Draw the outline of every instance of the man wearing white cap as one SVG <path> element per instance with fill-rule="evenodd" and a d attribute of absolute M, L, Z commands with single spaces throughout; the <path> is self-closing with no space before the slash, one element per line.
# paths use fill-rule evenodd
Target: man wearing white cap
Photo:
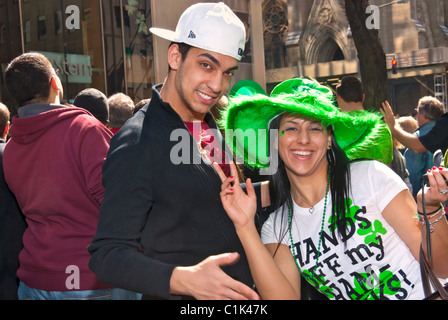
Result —
<path fill-rule="evenodd" d="M 245 255 L 232 223 L 225 212 L 220 201 L 221 180 L 208 159 L 216 155 L 211 154 L 207 144 L 219 143 L 223 147 L 222 137 L 216 129 L 216 124 L 209 111 L 221 98 L 227 90 L 243 53 L 246 37 L 244 25 L 224 3 L 199 3 L 190 7 L 182 14 L 175 32 L 151 27 L 152 33 L 172 42 L 168 50 L 168 61 L 170 68 L 165 83 L 154 87 L 151 102 L 140 110 L 120 131 L 112 140 L 108 157 L 103 168 L 103 180 L 105 192 L 97 233 L 89 249 L 92 255 L 89 266 L 102 281 L 143 293 L 143 299 L 258 299 L 258 295 L 251 289 L 253 282 Z M 186 144 L 189 155 L 173 151 L 180 142 Z M 222 166 L 225 172 L 229 165 L 223 161 Z M 184 160 L 186 155 L 188 161 L 178 161 L 179 156 Z"/>

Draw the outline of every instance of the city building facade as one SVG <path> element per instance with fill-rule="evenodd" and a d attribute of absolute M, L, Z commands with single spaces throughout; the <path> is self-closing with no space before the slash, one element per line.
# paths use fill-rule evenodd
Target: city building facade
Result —
<path fill-rule="evenodd" d="M 148 32 L 151 26 L 165 27 L 174 30 L 179 17 L 186 8 L 197 1 L 180 0 L 99 0 L 95 1 L 79 0 L 0 0 L 0 39 L 2 47 L 0 51 L 0 61 L 2 74 L 1 81 L 0 100 L 12 107 L 3 82 L 4 71 L 11 60 L 25 52 L 41 52 L 52 62 L 54 68 L 58 71 L 64 87 L 64 103 L 72 103 L 77 94 L 85 88 L 92 87 L 104 92 L 108 96 L 120 92 L 127 94 L 137 102 L 143 99 L 150 98 L 152 85 L 163 82 L 168 69 L 166 60 L 168 44 L 166 40 L 155 38 Z M 261 18 L 261 0 L 235 0 L 226 2 L 245 23 L 248 27 L 248 40 L 246 53 L 240 65 L 240 71 L 234 81 L 245 78 L 254 78 L 264 83 L 264 60 L 257 57 L 252 59 L 250 51 L 254 48 L 264 53 L 262 38 L 258 44 L 250 42 L 249 19 L 250 8 Z M 263 68 L 252 68 L 252 60 L 259 60 L 259 64 Z M 262 20 L 259 19 L 259 30 L 262 31 Z M 257 73 L 263 77 L 257 79 Z"/>
<path fill-rule="evenodd" d="M 266 66 L 266 80 L 268 91 L 278 83 L 292 77 L 307 76 L 333 87 L 345 75 L 360 75 L 356 48 L 352 38 L 349 23 L 346 17 L 344 0 L 265 0 L 263 4 L 264 33 Z M 387 59 L 388 77 L 388 98 L 396 113 L 402 115 L 412 114 L 420 97 L 430 95 L 438 97 L 447 106 L 447 92 L 446 81 L 448 62 L 448 1 L 444 0 L 370 0 L 367 15 L 366 26 L 377 29 Z M 394 71 L 392 67 L 393 59 L 397 63 Z"/>
<path fill-rule="evenodd" d="M 0 100 L 9 103 L 3 82 L 4 71 L 9 61 L 24 52 L 37 51 L 47 56 L 58 70 L 65 89 L 64 100 L 68 103 L 72 102 L 77 93 L 88 87 L 94 87 L 109 95 L 119 92 L 127 94 L 137 101 L 150 97 L 152 85 L 163 82 L 168 68 L 166 61 L 167 41 L 153 37 L 148 30 L 151 26 L 175 29 L 179 17 L 186 8 L 198 0 L 45 0 L 0 0 L 0 45 L 1 83 Z M 254 79 L 269 93 L 275 85 L 289 78 L 307 76 L 333 87 L 345 75 L 359 75 L 357 52 L 346 15 L 344 0 L 223 0 L 243 21 L 247 27 L 246 51 L 234 82 L 243 79 Z M 370 26 L 377 29 L 387 58 L 388 76 L 388 99 L 396 112 L 401 115 L 411 114 L 421 96 L 426 95 L 438 96 L 447 106 L 448 28 L 448 0 L 370 0 Z M 392 60 L 397 61 L 396 70 L 392 71 Z"/>

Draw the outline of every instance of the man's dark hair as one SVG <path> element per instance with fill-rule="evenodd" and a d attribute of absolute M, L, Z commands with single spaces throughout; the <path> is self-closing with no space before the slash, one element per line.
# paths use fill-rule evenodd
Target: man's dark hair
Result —
<path fill-rule="evenodd" d="M 0 137 L 4 132 L 10 119 L 10 112 L 8 108 L 2 103 L 0 103 Z"/>
<path fill-rule="evenodd" d="M 345 76 L 336 87 L 336 92 L 344 101 L 349 102 L 363 102 L 363 89 L 361 81 L 357 78 L 353 76 Z"/>
<path fill-rule="evenodd" d="M 185 61 L 186 57 L 187 57 L 188 53 L 192 47 L 193 46 L 184 43 L 172 42 L 171 42 L 169 46 L 170 47 L 175 44 L 177 44 L 182 57 L 182 62 Z M 169 71 L 171 71 L 171 66 L 169 66 Z"/>
<path fill-rule="evenodd" d="M 91 113 L 97 119 L 104 124 L 107 125 L 109 121 L 109 109 L 108 100 L 104 93 L 97 89 L 93 88 L 86 88 L 79 93 L 75 98 L 73 104 L 74 106 L 85 109 Z"/>
<path fill-rule="evenodd" d="M 30 101 L 48 98 L 50 94 L 52 71 L 51 62 L 43 55 L 39 53 L 25 53 L 14 59 L 8 66 L 6 70 L 5 79 L 7 89 L 14 100 L 21 107 L 29 103 Z"/>

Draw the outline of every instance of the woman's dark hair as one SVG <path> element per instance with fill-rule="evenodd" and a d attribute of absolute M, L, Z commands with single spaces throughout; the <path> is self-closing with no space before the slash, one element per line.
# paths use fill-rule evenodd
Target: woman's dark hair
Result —
<path fill-rule="evenodd" d="M 20 108 L 33 100 L 44 99 L 48 98 L 50 94 L 51 82 L 51 78 L 53 74 L 51 63 L 46 57 L 39 53 L 25 53 L 13 60 L 7 67 L 5 75 L 5 80 L 8 91 Z"/>
<path fill-rule="evenodd" d="M 332 138 L 332 145 L 331 149 L 327 151 L 327 157 L 331 171 L 330 186 L 333 210 L 332 215 L 332 220 L 337 228 L 340 235 L 344 232 L 346 227 L 345 222 L 345 215 L 347 211 L 349 203 L 347 203 L 350 190 L 350 162 L 343 151 L 337 143 L 334 137 L 332 127 L 329 128 Z M 279 221 L 287 221 L 288 209 L 287 202 L 291 210 L 291 217 L 293 214 L 293 201 L 291 195 L 291 188 L 284 164 L 281 158 L 278 159 L 278 171 L 270 177 L 270 196 L 272 209 L 276 210 L 283 206 L 281 214 L 283 218 Z M 279 129 L 283 116 L 280 115 L 271 121 L 270 129 Z M 283 239 L 290 227 L 286 225 L 286 229 L 280 228 L 279 240 Z M 276 152 L 274 149 L 269 152 Z"/>

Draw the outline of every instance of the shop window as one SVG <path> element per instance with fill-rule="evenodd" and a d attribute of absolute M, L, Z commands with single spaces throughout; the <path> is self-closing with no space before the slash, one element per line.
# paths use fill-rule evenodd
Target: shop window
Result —
<path fill-rule="evenodd" d="M 46 17 L 45 15 L 41 15 L 39 16 L 38 17 L 38 40 L 42 40 L 46 39 L 47 32 L 46 23 Z"/>
<path fill-rule="evenodd" d="M 54 27 L 55 31 L 55 35 L 58 35 L 62 33 L 62 27 L 63 23 L 62 18 L 62 11 L 58 10 L 60 11 L 56 11 L 54 15 L 54 22 L 55 26 Z"/>
<path fill-rule="evenodd" d="M 114 8 L 115 12 L 115 16 L 116 24 L 117 28 L 121 28 L 121 9 L 119 6 L 115 6 Z M 123 16 L 124 26 L 126 27 L 130 27 L 130 19 L 127 10 L 126 11 L 124 7 L 123 10 Z"/>
<path fill-rule="evenodd" d="M 26 20 L 24 26 L 24 40 L 27 44 L 31 42 L 31 22 L 30 20 Z"/>
<path fill-rule="evenodd" d="M 286 50 L 285 43 L 288 30 L 287 7 L 286 2 L 279 0 L 270 0 L 265 3 L 263 10 L 264 30 L 265 52 L 266 65 L 267 69 L 283 68 L 286 64 Z"/>

